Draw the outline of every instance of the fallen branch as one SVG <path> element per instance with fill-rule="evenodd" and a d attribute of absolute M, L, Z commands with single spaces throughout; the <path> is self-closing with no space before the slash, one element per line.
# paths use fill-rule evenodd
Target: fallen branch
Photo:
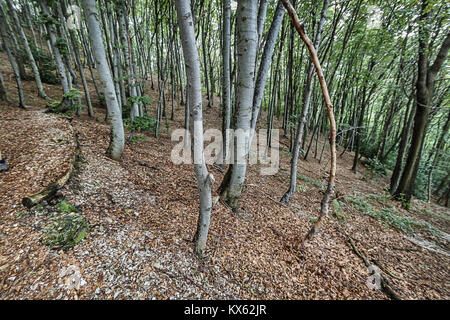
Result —
<path fill-rule="evenodd" d="M 392 299 L 397 300 L 402 300 L 402 299 L 392 288 L 388 281 L 384 276 L 380 274 L 380 278 L 381 290 Z M 364 263 L 368 268 L 373 265 L 367 258 L 367 257 L 358 250 L 355 245 L 353 239 L 349 237 L 349 242 L 355 254 L 362 259 Z"/>
<path fill-rule="evenodd" d="M 394 250 L 405 251 L 413 252 L 422 251 L 422 249 L 420 248 L 408 248 L 396 247 L 391 248 Z"/>
<path fill-rule="evenodd" d="M 380 262 L 374 259 L 372 259 L 372 262 L 376 265 L 385 273 L 391 277 L 398 280 L 405 281 L 405 279 L 401 277 L 395 275 L 386 268 L 383 266 L 382 266 Z"/>
<path fill-rule="evenodd" d="M 143 161 L 140 161 L 139 159 L 138 164 L 141 166 L 147 167 L 155 170 L 159 170 L 161 169 L 155 166 L 150 165 L 147 163 Z"/>
<path fill-rule="evenodd" d="M 25 207 L 30 208 L 36 205 L 45 200 L 49 200 L 55 197 L 58 190 L 62 188 L 67 182 L 70 178 L 72 174 L 75 167 L 76 162 L 79 160 L 81 152 L 77 134 L 75 132 L 73 135 L 76 146 L 75 151 L 73 154 L 69 168 L 64 172 L 64 174 L 38 193 L 22 198 L 22 203 Z"/>

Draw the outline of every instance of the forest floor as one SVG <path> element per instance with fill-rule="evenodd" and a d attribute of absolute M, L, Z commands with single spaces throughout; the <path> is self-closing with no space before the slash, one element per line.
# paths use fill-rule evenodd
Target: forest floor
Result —
<path fill-rule="evenodd" d="M 84 115 L 70 119 L 53 114 L 45 114 L 45 101 L 39 98 L 33 81 L 24 81 L 28 110 L 20 110 L 12 104 L 0 103 L 0 149 L 10 165 L 9 170 L 0 174 L 0 299 L 355 299 L 390 299 L 385 293 L 366 284 L 370 273 L 363 261 L 354 251 L 349 241 L 376 266 L 402 299 L 450 299 L 450 221 L 450 209 L 413 199 L 411 210 L 407 212 L 383 190 L 389 181 L 388 177 L 376 176 L 359 163 L 357 174 L 350 171 L 353 154 L 348 152 L 338 158 L 337 197 L 319 232 L 300 249 L 299 244 L 318 215 L 329 164 L 329 150 L 326 146 L 321 164 L 311 153 L 308 161 L 300 161 L 298 189 L 288 205 L 280 205 L 279 200 L 288 187 L 290 155 L 287 150 L 288 139 L 280 138 L 280 170 L 273 176 L 259 175 L 260 165 L 250 165 L 238 215 L 220 201 L 213 208 L 210 231 L 205 257 L 202 261 L 193 254 L 192 238 L 195 230 L 199 203 L 197 185 L 192 166 L 173 164 L 169 157 L 176 142 L 170 140 L 170 131 L 183 127 L 184 113 L 182 106 L 176 106 L 175 120 L 162 125 L 158 140 L 151 134 L 138 134 L 142 139 L 127 145 L 120 163 L 105 157 L 109 136 L 109 126 L 103 122 L 105 110 L 96 106 L 94 119 Z M 89 232 L 83 240 L 68 250 L 50 248 L 42 243 L 43 235 L 58 206 L 52 201 L 27 210 L 20 202 L 23 197 L 38 192 L 64 173 L 70 165 L 76 146 L 73 136 L 77 134 L 81 156 L 74 174 L 58 195 L 75 207 L 89 223 Z M 14 101 L 16 94 L 15 82 L 4 54 L 0 52 L 1 66 L 8 89 L 8 97 Z M 220 114 L 217 101 L 213 107 L 204 109 L 205 126 L 220 128 Z M 59 86 L 44 85 L 48 94 L 54 98 L 60 97 Z M 217 168 L 209 166 L 216 179 L 215 190 L 224 175 Z M 150 113 L 155 114 L 156 103 L 149 106 Z M 156 93 L 151 91 L 149 95 L 157 101 Z"/>

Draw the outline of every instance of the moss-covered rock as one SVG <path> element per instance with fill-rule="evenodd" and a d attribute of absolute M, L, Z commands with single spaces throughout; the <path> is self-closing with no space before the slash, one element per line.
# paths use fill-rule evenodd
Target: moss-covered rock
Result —
<path fill-rule="evenodd" d="M 64 200 L 63 199 L 59 205 L 59 212 L 55 213 L 50 219 L 50 220 L 44 227 L 42 231 L 43 233 L 41 240 L 43 244 L 56 249 L 70 249 L 84 239 L 89 231 L 89 225 L 85 218 L 79 213 L 75 207 Z"/>

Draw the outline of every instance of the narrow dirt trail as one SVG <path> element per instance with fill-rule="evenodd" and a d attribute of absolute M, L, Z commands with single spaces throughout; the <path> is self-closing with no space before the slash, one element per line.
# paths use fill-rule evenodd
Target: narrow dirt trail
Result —
<path fill-rule="evenodd" d="M 21 200 L 24 196 L 38 192 L 64 173 L 70 165 L 70 160 L 75 148 L 72 129 L 68 121 L 53 115 L 49 115 L 37 110 L 24 111 L 9 105 L 1 104 L 2 113 L 0 119 L 0 143 L 3 153 L 9 164 L 9 170 L 0 175 L 0 192 L 1 196 L 0 207 L 1 216 L 0 233 L 0 267 L 2 276 L 0 283 L 0 296 L 4 296 L 8 292 L 13 295 L 20 293 L 27 282 L 23 282 L 32 272 L 40 280 L 47 272 L 42 267 L 50 250 L 39 243 L 40 234 L 35 228 L 32 221 L 25 222 L 17 217 L 26 212 L 26 208 L 22 207 Z M 23 284 L 12 285 L 17 282 Z"/>

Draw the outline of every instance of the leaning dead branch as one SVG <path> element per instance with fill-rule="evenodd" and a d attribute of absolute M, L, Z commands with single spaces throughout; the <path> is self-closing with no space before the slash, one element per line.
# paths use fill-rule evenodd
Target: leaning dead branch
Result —
<path fill-rule="evenodd" d="M 316 50 L 313 43 L 305 32 L 304 25 L 300 20 L 295 10 L 289 0 L 281 0 L 281 1 L 288 12 L 298 33 L 303 41 L 306 45 L 310 54 L 318 78 L 325 103 L 330 124 L 330 135 L 329 139 L 330 143 L 331 165 L 327 188 L 322 198 L 320 216 L 306 236 L 305 240 L 307 239 L 311 239 L 312 237 L 318 229 L 321 222 L 324 217 L 327 216 L 329 209 L 329 203 L 334 194 L 336 167 L 336 125 L 333 108 L 327 86 Z"/>

